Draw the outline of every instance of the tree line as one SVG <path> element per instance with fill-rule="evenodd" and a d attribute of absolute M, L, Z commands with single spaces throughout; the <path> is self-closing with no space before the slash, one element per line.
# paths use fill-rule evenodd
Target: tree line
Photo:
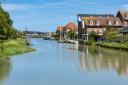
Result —
<path fill-rule="evenodd" d="M 13 22 L 10 17 L 9 13 L 4 10 L 0 4 L 0 40 L 6 40 L 14 38 L 16 38 L 16 30 L 13 26 Z"/>

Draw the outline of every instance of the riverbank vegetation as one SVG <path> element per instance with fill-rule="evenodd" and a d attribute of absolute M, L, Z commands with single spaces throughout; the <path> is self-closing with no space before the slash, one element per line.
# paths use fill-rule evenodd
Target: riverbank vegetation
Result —
<path fill-rule="evenodd" d="M 122 31 L 116 28 L 110 28 L 108 27 L 104 33 L 103 36 L 100 36 L 94 32 L 91 32 L 89 35 L 89 39 L 86 43 L 85 41 L 84 44 L 89 45 L 99 45 L 103 47 L 109 48 L 118 49 L 128 50 L 128 34 L 124 34 L 121 32 Z"/>
<path fill-rule="evenodd" d="M 28 52 L 30 52 L 36 50 L 26 45 L 26 43 L 25 39 L 21 38 L 16 38 L 18 39 L 14 39 L 3 41 L 5 42 L 0 43 L 0 57 L 4 56 L 8 56 L 12 55 L 25 53 Z"/>
<path fill-rule="evenodd" d="M 116 43 L 118 42 L 97 42 L 96 44 L 101 46 L 102 47 L 110 48 L 117 49 L 128 50 L 128 42 Z"/>
<path fill-rule="evenodd" d="M 22 33 L 17 31 L 13 26 L 13 21 L 12 21 L 8 12 L 4 11 L 4 10 L 0 5 L 0 57 L 4 56 L 8 56 L 12 55 L 19 54 L 27 52 L 33 51 L 35 50 L 31 48 L 26 45 L 26 41 L 24 38 L 18 38 L 22 36 L 23 37 L 23 35 L 21 35 Z"/>

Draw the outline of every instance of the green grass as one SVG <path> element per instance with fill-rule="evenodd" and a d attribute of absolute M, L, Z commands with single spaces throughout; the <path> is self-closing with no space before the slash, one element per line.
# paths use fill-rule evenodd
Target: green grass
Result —
<path fill-rule="evenodd" d="M 98 42 L 97 45 L 102 45 L 100 46 L 110 48 L 119 49 L 128 50 L 128 42 L 121 43 L 113 42 Z"/>
<path fill-rule="evenodd" d="M 28 46 L 27 47 L 25 40 L 21 38 L 17 38 L 19 39 L 12 40 L 8 40 L 0 44 L 0 56 L 7 56 L 19 54 L 27 53 L 28 52 L 34 51 L 36 50 L 32 48 Z"/>

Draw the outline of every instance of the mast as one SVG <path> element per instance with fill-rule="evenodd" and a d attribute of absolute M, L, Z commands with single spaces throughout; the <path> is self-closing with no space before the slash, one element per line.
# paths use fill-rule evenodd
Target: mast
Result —
<path fill-rule="evenodd" d="M 61 29 L 60 31 L 60 41 L 61 39 Z"/>

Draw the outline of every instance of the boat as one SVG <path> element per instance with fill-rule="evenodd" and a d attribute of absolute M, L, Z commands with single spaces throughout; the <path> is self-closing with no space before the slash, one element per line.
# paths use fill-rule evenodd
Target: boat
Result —
<path fill-rule="evenodd" d="M 64 40 L 59 40 L 58 43 L 64 43 Z"/>

